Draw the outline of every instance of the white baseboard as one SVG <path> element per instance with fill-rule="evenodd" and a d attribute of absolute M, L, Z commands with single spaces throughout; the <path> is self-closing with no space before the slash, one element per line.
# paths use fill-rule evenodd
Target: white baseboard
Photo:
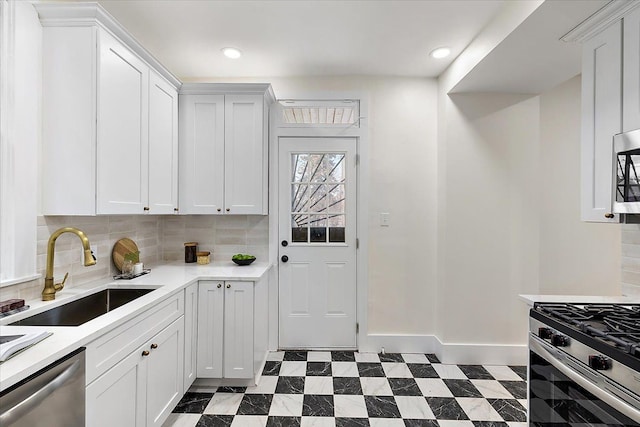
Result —
<path fill-rule="evenodd" d="M 386 353 L 434 353 L 444 364 L 468 364 L 473 365 L 477 364 L 494 365 L 527 365 L 528 357 L 528 349 L 526 344 L 486 344 L 464 343 L 442 343 L 438 337 L 431 335 L 390 335 L 376 334 L 367 336 L 366 341 L 359 346 L 359 352 L 373 352 L 380 353 L 383 347 Z"/>

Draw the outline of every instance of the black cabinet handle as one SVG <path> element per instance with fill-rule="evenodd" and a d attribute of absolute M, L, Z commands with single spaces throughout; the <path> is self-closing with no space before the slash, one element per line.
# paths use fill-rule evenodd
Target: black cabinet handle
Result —
<path fill-rule="evenodd" d="M 281 261 L 286 263 L 286 261 L 287 263 L 289 259 L 287 255 L 284 255 L 281 257 Z"/>

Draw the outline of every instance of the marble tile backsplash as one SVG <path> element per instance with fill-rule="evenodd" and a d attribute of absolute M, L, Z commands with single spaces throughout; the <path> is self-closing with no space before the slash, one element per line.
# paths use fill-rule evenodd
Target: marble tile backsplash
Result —
<path fill-rule="evenodd" d="M 268 216 L 262 216 L 127 216 L 39 216 L 37 222 L 37 272 L 44 277 L 46 264 L 47 241 L 51 233 L 61 227 L 72 226 L 78 228 L 86 233 L 97 256 L 97 264 L 88 268 L 83 266 L 81 245 L 76 235 L 66 233 L 57 238 L 54 262 L 54 273 L 57 281 L 61 280 L 67 271 L 70 275 L 64 287 L 72 287 L 118 274 L 111 260 L 112 247 L 119 238 L 128 237 L 136 242 L 140 251 L 141 261 L 147 264 L 155 264 L 161 261 L 184 261 L 184 243 L 190 241 L 198 241 L 200 250 L 212 251 L 212 260 L 229 260 L 234 253 L 251 253 L 262 259 L 268 259 Z M 21 298 L 26 300 L 39 298 L 43 285 L 43 278 L 36 280 L 0 288 L 0 299 Z"/>
<path fill-rule="evenodd" d="M 623 224 L 621 240 L 622 244 L 622 292 L 626 295 L 636 295 L 640 296 L 640 224 Z"/>

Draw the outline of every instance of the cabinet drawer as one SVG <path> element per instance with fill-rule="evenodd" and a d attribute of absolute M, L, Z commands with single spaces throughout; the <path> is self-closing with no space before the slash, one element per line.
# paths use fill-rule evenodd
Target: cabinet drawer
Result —
<path fill-rule="evenodd" d="M 183 293 L 181 292 L 137 316 L 97 339 L 87 345 L 86 358 L 87 363 L 86 382 L 88 384 L 117 363 L 150 338 L 178 318 L 184 314 L 184 300 Z"/>

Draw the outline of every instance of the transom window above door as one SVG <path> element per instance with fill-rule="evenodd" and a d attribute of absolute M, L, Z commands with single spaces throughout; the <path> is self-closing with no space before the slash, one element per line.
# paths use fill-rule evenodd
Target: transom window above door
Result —
<path fill-rule="evenodd" d="M 282 125 L 288 127 L 296 127 L 300 126 L 305 127 L 311 126 L 316 127 L 337 127 L 358 126 L 359 122 L 359 101 L 355 100 L 315 100 L 311 101 L 299 100 L 279 100 L 282 110 Z"/>
<path fill-rule="evenodd" d="M 291 154 L 291 187 L 290 191 L 291 241 L 295 243 L 345 243 L 346 212 L 345 165 L 346 160 L 345 153 L 337 153 L 297 153 Z"/>

